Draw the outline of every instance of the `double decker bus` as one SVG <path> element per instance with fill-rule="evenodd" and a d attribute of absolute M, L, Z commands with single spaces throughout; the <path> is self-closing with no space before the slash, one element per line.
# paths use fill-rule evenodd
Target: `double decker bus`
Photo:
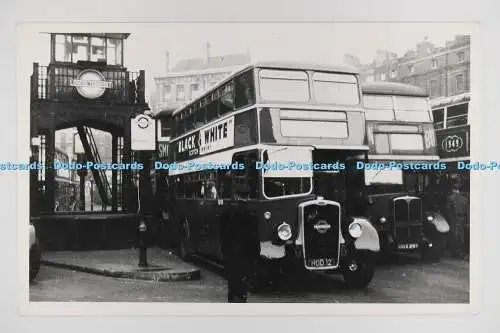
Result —
<path fill-rule="evenodd" d="M 383 254 L 395 251 L 420 251 L 423 259 L 435 261 L 441 257 L 444 246 L 445 235 L 449 232 L 449 225 L 442 215 L 436 212 L 425 212 L 426 208 L 437 209 L 431 202 L 426 202 L 424 192 L 428 186 L 431 178 L 444 171 L 445 165 L 439 162 L 436 145 L 436 136 L 433 125 L 433 120 L 427 93 L 418 87 L 394 82 L 376 82 L 362 85 L 369 149 L 363 168 L 366 194 L 370 204 L 366 212 L 378 230 Z"/>
<path fill-rule="evenodd" d="M 274 62 L 260 62 L 245 67 L 221 82 L 198 98 L 173 113 L 173 135 L 170 142 L 168 162 L 169 206 L 170 230 L 177 240 L 181 257 L 186 258 L 193 252 L 223 262 L 221 250 L 221 217 L 235 200 L 231 189 L 237 182 L 244 183 L 250 189 L 247 202 L 258 218 L 258 225 L 254 226 L 259 236 L 260 255 L 256 256 L 255 280 L 269 279 L 274 267 L 286 268 L 298 263 L 304 270 L 342 273 L 344 280 L 352 287 L 364 288 L 372 279 L 375 268 L 374 258 L 380 249 L 377 231 L 366 218 L 347 208 L 348 198 L 355 189 L 347 185 L 349 174 L 344 161 L 367 150 L 365 143 L 365 125 L 358 74 L 353 68 Z"/>
<path fill-rule="evenodd" d="M 451 184 L 453 178 L 459 178 L 462 184 L 461 192 L 470 197 L 470 171 L 459 168 L 459 164 L 470 164 L 470 127 L 469 110 L 471 107 L 470 92 L 460 94 L 447 97 L 442 97 L 431 100 L 431 104 L 434 120 L 434 125 L 436 132 L 438 153 L 442 162 L 447 164 L 449 172 L 443 175 L 439 178 L 433 179 L 434 186 L 438 195 L 445 196 L 450 192 Z"/>

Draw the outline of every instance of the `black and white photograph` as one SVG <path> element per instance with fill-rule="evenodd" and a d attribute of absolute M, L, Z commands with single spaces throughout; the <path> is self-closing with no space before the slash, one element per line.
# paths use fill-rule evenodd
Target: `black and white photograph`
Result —
<path fill-rule="evenodd" d="M 19 171 L 25 185 L 19 225 L 30 246 L 20 253 L 28 306 L 76 303 L 264 303 L 442 305 L 471 305 L 471 231 L 479 223 L 470 207 L 475 195 L 473 171 L 481 168 L 470 149 L 474 142 L 477 85 L 471 80 L 475 49 L 474 24 L 456 23 L 267 23 L 27 24 L 18 25 L 19 126 L 26 160 L 4 167 Z"/>

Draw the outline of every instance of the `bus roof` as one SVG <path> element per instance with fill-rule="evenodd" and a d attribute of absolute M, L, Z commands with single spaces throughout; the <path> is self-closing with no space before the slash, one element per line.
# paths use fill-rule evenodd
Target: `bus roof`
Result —
<path fill-rule="evenodd" d="M 202 98 L 226 83 L 233 77 L 253 68 L 285 69 L 286 70 L 302 70 L 321 71 L 354 74 L 359 74 L 358 70 L 351 66 L 314 63 L 306 63 L 286 61 L 258 61 L 246 65 L 242 65 L 241 69 L 229 75 L 214 86 L 202 93 L 197 99 Z M 169 115 L 173 117 L 184 109 L 189 105 L 193 103 L 193 101 L 179 107 Z M 170 112 L 165 112 L 162 116 L 168 116 Z"/>
<path fill-rule="evenodd" d="M 464 93 L 452 96 L 436 98 L 430 101 L 431 107 L 431 108 L 435 108 L 442 107 L 454 104 L 463 103 L 470 101 L 470 92 L 465 92 L 467 93 Z"/>
<path fill-rule="evenodd" d="M 306 70 L 320 71 L 337 72 L 344 73 L 357 74 L 360 72 L 352 66 L 342 65 L 327 64 L 315 63 L 308 63 L 285 61 L 259 61 L 249 65 L 244 69 L 255 68 L 267 68 L 284 69 L 297 70 L 301 69 Z"/>
<path fill-rule="evenodd" d="M 176 108 L 166 107 L 167 108 L 163 108 L 155 114 L 152 116 L 156 119 L 158 119 L 163 118 L 163 119 L 171 117 L 174 112 L 174 111 L 178 109 L 176 106 Z"/>
<path fill-rule="evenodd" d="M 396 82 L 376 82 L 372 83 L 366 83 L 362 85 L 362 93 L 365 94 L 390 95 L 410 96 L 417 97 L 428 97 L 427 92 L 423 89 L 419 87 L 407 84 Z"/>

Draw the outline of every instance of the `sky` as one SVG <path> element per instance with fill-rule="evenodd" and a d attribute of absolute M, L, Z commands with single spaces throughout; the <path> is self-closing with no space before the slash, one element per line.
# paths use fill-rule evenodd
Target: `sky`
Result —
<path fill-rule="evenodd" d="M 70 28 L 74 31 L 125 32 L 131 33 L 125 44 L 124 65 L 131 71 L 145 70 L 147 78 L 146 91 L 148 97 L 154 90 L 153 77 L 163 75 L 166 70 L 165 52 L 170 52 L 170 67 L 174 66 L 179 60 L 204 56 L 204 44 L 210 42 L 210 55 L 215 56 L 233 53 L 243 53 L 249 50 L 253 61 L 262 60 L 285 60 L 307 62 L 316 62 L 328 64 L 342 64 L 344 55 L 348 53 L 359 57 L 362 63 L 367 63 L 372 61 L 380 49 L 394 52 L 401 56 L 424 38 L 438 46 L 444 45 L 446 40 L 452 40 L 456 34 L 470 34 L 473 28 L 470 24 L 452 23 L 172 23 L 141 24 L 115 25 L 114 24 L 79 26 L 77 31 L 74 26 L 52 26 L 40 25 L 23 27 L 23 43 L 29 43 L 29 55 L 25 55 L 20 65 L 30 72 L 34 61 L 44 65 L 49 63 L 49 36 L 40 32 L 66 31 Z"/>

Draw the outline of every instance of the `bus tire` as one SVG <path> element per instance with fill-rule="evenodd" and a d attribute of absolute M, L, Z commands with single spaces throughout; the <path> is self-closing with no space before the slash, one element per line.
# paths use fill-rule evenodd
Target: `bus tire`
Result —
<path fill-rule="evenodd" d="M 439 262 L 441 259 L 444 250 L 444 246 L 442 241 L 437 241 L 435 242 L 434 242 L 432 247 L 422 247 L 420 251 L 421 257 L 424 262 L 435 263 Z"/>
<path fill-rule="evenodd" d="M 179 246 L 178 250 L 179 256 L 183 261 L 190 261 L 192 258 L 192 252 L 190 249 L 190 237 L 188 221 L 186 219 L 182 224 L 180 229 L 180 235 Z"/>
<path fill-rule="evenodd" d="M 368 254 L 361 254 L 352 259 L 346 260 L 342 272 L 343 278 L 347 287 L 351 289 L 365 289 L 372 280 L 374 276 L 375 270 L 375 256 Z"/>
<path fill-rule="evenodd" d="M 379 233 L 380 246 L 380 250 L 378 254 L 379 261 L 383 263 L 387 263 L 390 262 L 391 257 L 394 255 L 395 251 L 393 243 L 391 244 L 389 240 L 389 235 L 386 233 Z"/>

